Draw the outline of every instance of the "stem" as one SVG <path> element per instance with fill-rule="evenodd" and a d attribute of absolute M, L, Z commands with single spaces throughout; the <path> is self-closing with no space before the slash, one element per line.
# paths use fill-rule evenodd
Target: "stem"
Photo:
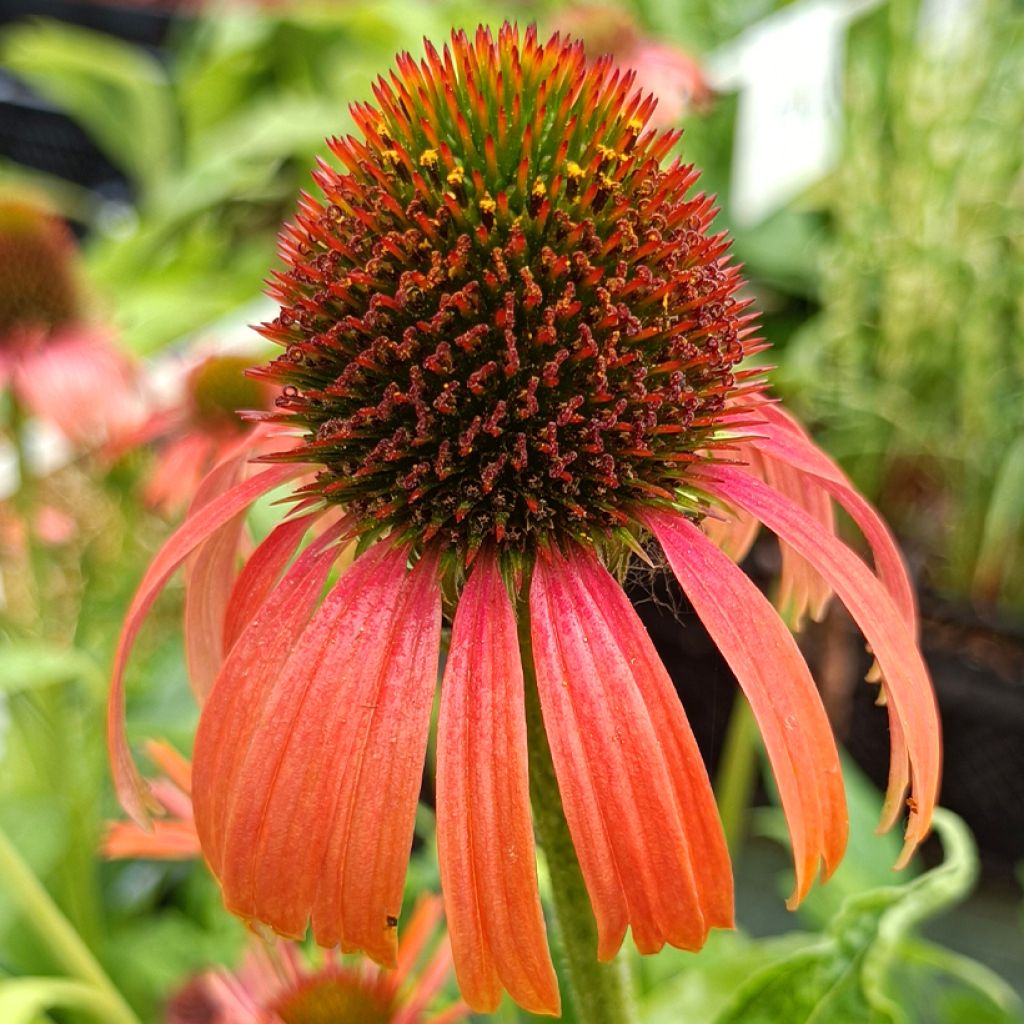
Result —
<path fill-rule="evenodd" d="M 582 1024 L 633 1024 L 636 1018 L 629 990 L 628 969 L 621 956 L 608 963 L 599 962 L 597 955 L 598 940 L 596 923 L 565 817 L 542 717 L 532 653 L 528 604 L 521 600 L 519 607 L 519 641 L 523 664 L 529 756 L 530 788 L 534 822 L 550 875 L 552 902 L 563 954 L 569 989 L 577 1020 Z"/>
<path fill-rule="evenodd" d="M 18 905 L 26 924 L 33 928 L 68 974 L 93 986 L 103 998 L 106 1010 L 105 1020 L 112 1024 L 140 1024 L 139 1020 L 92 954 L 6 836 L 0 828 L 0 879 L 9 898 Z"/>
<path fill-rule="evenodd" d="M 733 856 L 737 855 L 744 836 L 746 822 L 757 774 L 758 747 L 756 722 L 746 700 L 737 694 L 730 716 L 720 763 L 716 777 L 715 788 L 721 821 L 729 849 Z"/>

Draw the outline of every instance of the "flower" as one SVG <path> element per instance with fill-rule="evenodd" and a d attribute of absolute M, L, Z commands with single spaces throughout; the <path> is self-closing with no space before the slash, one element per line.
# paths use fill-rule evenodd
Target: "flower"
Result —
<path fill-rule="evenodd" d="M 411 918 L 398 951 L 398 965 L 395 971 L 384 971 L 364 960 L 353 966 L 328 953 L 324 964 L 314 968 L 296 944 L 280 940 L 268 943 L 254 938 L 242 967 L 235 975 L 223 970 L 210 971 L 192 980 L 172 998 L 165 1017 L 167 1024 L 452 1024 L 467 1017 L 468 1008 L 460 1002 L 432 1014 L 427 1010 L 451 973 L 451 951 L 446 937 L 442 937 L 421 971 L 416 966 L 437 932 L 441 917 L 441 901 L 435 897 L 421 898 Z"/>
<path fill-rule="evenodd" d="M 246 441 L 253 428 L 236 410 L 265 410 L 271 402 L 270 388 L 243 375 L 253 361 L 244 354 L 214 354 L 202 359 L 187 372 L 181 399 L 169 410 L 158 413 L 142 428 L 142 436 L 148 439 L 158 437 L 164 440 L 153 473 L 146 485 L 145 500 L 151 506 L 173 514 L 186 508 L 195 495 L 203 478 L 214 465 L 230 457 L 239 444 Z"/>
<path fill-rule="evenodd" d="M 0 340 L 0 386 L 9 387 L 19 403 L 35 415 L 57 426 L 71 442 L 86 447 L 119 439 L 137 424 L 141 406 L 134 367 L 117 349 L 107 331 L 84 320 L 75 262 L 75 243 L 65 224 L 44 206 L 28 198 L 6 198 L 0 201 Z"/>
<path fill-rule="evenodd" d="M 886 821 L 897 814 L 909 779 L 912 790 L 905 859 L 928 831 L 939 780 L 939 733 L 932 690 L 916 642 L 911 587 L 888 532 L 834 465 L 767 399 L 760 370 L 739 364 L 762 347 L 722 234 L 712 234 L 713 199 L 690 193 L 698 174 L 679 160 L 663 163 L 680 134 L 644 128 L 655 102 L 605 58 L 588 65 L 580 45 L 503 25 L 496 38 L 483 28 L 418 62 L 406 54 L 374 88 L 377 104 L 351 108 L 362 137 L 330 141 L 344 173 L 323 162 L 315 176 L 324 200 L 306 196 L 281 242 L 286 267 L 272 283 L 282 311 L 262 332 L 285 351 L 258 375 L 283 389 L 262 430 L 290 433 L 293 444 L 253 476 L 241 476 L 243 456 L 216 468 L 185 522 L 154 559 L 129 610 L 116 658 L 109 721 L 114 775 L 124 807 L 144 822 L 148 798 L 124 737 L 122 671 L 146 612 L 176 568 L 190 558 L 189 597 L 202 612 L 189 644 L 206 637 L 213 658 L 194 750 L 194 800 L 198 837 L 231 911 L 292 937 L 305 935 L 391 963 L 434 697 L 444 615 L 452 621 L 437 731 L 437 846 L 457 978 L 471 1007 L 491 1011 L 505 989 L 528 1010 L 556 1015 L 560 1004 L 539 900 L 528 784 L 525 692 L 536 687 L 565 815 L 597 921 L 600 958 L 613 957 L 629 927 L 639 951 L 701 947 L 710 929 L 733 924 L 730 864 L 706 770 L 668 676 L 619 582 L 632 555 L 660 551 L 737 676 L 761 729 L 793 840 L 797 901 L 841 860 L 848 828 L 839 760 L 821 701 L 792 635 L 767 600 L 698 525 L 708 517 L 761 521 L 787 544 L 787 587 L 795 604 L 817 610 L 828 587 L 849 607 L 876 656 L 893 726 L 893 779 Z M 237 570 L 233 557 L 244 510 L 259 496 L 297 479 L 294 508 Z M 833 534 L 831 501 L 848 509 L 873 546 L 874 569 Z M 320 597 L 339 556 L 355 548 L 353 562 Z"/>

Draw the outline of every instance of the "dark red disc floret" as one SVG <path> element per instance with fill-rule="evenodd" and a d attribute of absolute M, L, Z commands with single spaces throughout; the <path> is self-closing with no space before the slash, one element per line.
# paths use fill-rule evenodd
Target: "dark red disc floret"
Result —
<path fill-rule="evenodd" d="M 302 427 L 306 443 L 287 456 L 322 466 L 313 490 L 357 514 L 367 529 L 394 529 L 425 540 L 434 537 L 467 556 L 485 541 L 524 551 L 541 536 L 591 536 L 633 523 L 636 509 L 653 500 L 672 500 L 689 467 L 720 444 L 723 408 L 761 385 L 753 372 L 736 366 L 754 344 L 752 319 L 735 296 L 741 278 L 726 259 L 727 239 L 708 230 L 715 212 L 711 197 L 689 194 L 698 172 L 677 160 L 661 166 L 680 135 L 643 130 L 654 101 L 633 89 L 633 77 L 603 60 L 587 64 L 580 46 L 555 37 L 546 44 L 505 24 L 495 38 L 482 28 L 473 40 L 458 32 L 441 54 L 428 44 L 424 61 L 399 56 L 396 71 L 373 87 L 378 105 L 352 108 L 363 138 L 333 139 L 330 146 L 344 173 L 323 162 L 314 176 L 324 198 L 303 197 L 297 218 L 281 239 L 287 270 L 275 275 L 271 290 L 282 311 L 262 332 L 286 349 L 261 375 L 283 387 L 275 419 Z"/>

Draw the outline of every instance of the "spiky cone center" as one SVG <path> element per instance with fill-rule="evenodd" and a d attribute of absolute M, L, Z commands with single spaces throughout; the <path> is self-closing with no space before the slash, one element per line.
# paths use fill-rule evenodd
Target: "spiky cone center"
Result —
<path fill-rule="evenodd" d="M 250 428 L 239 413 L 266 409 L 271 402 L 270 389 L 264 384 L 247 376 L 246 371 L 251 367 L 251 360 L 245 355 L 220 355 L 209 357 L 195 367 L 188 376 L 187 391 L 193 414 L 199 423 L 211 429 L 241 433 Z"/>
<path fill-rule="evenodd" d="M 296 220 L 281 237 L 286 270 L 274 275 L 272 294 L 282 305 L 280 315 L 261 330 L 286 351 L 260 374 L 283 388 L 275 418 L 304 430 L 306 443 L 286 456 L 320 465 L 313 491 L 359 515 L 365 531 L 393 531 L 420 543 L 433 538 L 462 560 L 489 542 L 505 553 L 528 553 L 546 539 L 596 539 L 636 527 L 636 511 L 653 500 L 673 502 L 690 469 L 720 443 L 720 417 L 728 400 L 759 386 L 750 371 L 737 370 L 753 330 L 735 294 L 741 279 L 726 260 L 726 237 L 710 234 L 713 199 L 689 194 L 698 174 L 677 160 L 661 166 L 680 133 L 644 130 L 654 103 L 606 59 L 588 65 L 580 45 L 554 37 L 546 44 L 505 24 L 496 38 L 481 28 L 473 40 L 459 32 L 440 55 L 428 42 L 422 62 L 402 54 L 389 78 L 373 86 L 378 106 L 356 104 L 351 111 L 362 135 L 329 142 L 345 172 L 322 163 L 314 176 L 324 199 L 304 196 Z"/>
<path fill-rule="evenodd" d="M 48 331 L 74 320 L 79 312 L 79 302 L 73 267 L 75 244 L 67 228 L 59 218 L 44 207 L 25 199 L 0 200 L 0 345 L 6 343 L 17 344 L 24 333 L 41 330 Z"/>
<path fill-rule="evenodd" d="M 369 976 L 343 967 L 325 970 L 301 982 L 278 998 L 272 1009 L 285 1024 L 387 1024 L 393 1019 L 394 1009 L 391 993 L 381 976 Z"/>

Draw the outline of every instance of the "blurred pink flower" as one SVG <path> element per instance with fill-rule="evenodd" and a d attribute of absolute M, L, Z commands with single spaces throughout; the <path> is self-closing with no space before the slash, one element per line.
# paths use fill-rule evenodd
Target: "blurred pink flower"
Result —
<path fill-rule="evenodd" d="M 713 98 L 713 93 L 697 60 L 680 47 L 645 35 L 630 15 L 617 8 L 595 4 L 570 7 L 560 13 L 554 25 L 560 32 L 583 40 L 588 58 L 593 59 L 609 53 L 623 69 L 635 71 L 635 87 L 656 97 L 658 103 L 649 120 L 651 127 L 668 128 L 677 126 L 687 113 L 705 109 Z"/>
<path fill-rule="evenodd" d="M 117 443 L 136 426 L 143 411 L 136 367 L 117 347 L 108 331 L 85 321 L 77 276 L 75 242 L 62 219 L 34 200 L 16 198 L 0 200 L 0 388 L 8 388 L 27 412 L 55 425 L 75 447 L 90 447 Z"/>

